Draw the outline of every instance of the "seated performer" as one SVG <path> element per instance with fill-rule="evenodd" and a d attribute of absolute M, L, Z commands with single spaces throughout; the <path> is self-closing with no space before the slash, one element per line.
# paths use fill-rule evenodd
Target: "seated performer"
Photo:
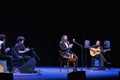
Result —
<path fill-rule="evenodd" d="M 89 50 L 90 48 L 90 54 L 92 57 L 100 60 L 100 67 L 103 68 L 104 68 L 107 63 L 107 62 L 104 56 L 103 57 L 103 53 L 106 53 L 104 52 L 111 50 L 109 49 L 105 49 L 105 51 L 101 45 L 101 44 L 100 40 L 97 40 L 95 45 L 90 46 Z"/>
<path fill-rule="evenodd" d="M 25 47 L 24 43 L 25 39 L 23 36 L 19 36 L 17 39 L 17 42 L 14 47 L 14 51 L 16 55 L 17 58 L 20 59 L 20 66 L 21 66 L 33 57 L 29 54 L 28 54 L 30 51 L 30 49 Z"/>
<path fill-rule="evenodd" d="M 6 48 L 6 43 L 5 45 L 6 41 L 6 35 L 4 34 L 0 34 L 0 60 L 6 60 L 7 62 L 8 71 L 11 72 L 13 72 L 13 68 L 12 63 L 13 65 L 12 59 L 13 57 L 12 56 L 7 54 L 10 50 L 10 48 Z"/>
<path fill-rule="evenodd" d="M 69 58 L 76 58 L 76 60 L 78 60 L 78 56 L 76 54 L 74 54 L 74 52 L 71 49 L 73 47 L 73 44 L 70 44 L 70 42 L 68 41 L 68 38 L 67 35 L 64 35 L 61 38 L 60 42 L 59 42 L 59 46 L 61 51 L 65 53 L 63 56 L 65 58 L 69 59 Z M 77 63 L 76 63 L 76 66 L 77 66 Z M 76 62 L 77 62 L 77 61 Z"/>

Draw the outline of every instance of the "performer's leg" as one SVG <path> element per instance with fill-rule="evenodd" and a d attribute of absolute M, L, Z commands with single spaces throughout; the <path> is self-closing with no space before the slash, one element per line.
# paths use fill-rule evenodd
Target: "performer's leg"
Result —
<path fill-rule="evenodd" d="M 23 56 L 19 56 L 17 57 L 19 61 L 19 66 L 22 66 L 24 63 L 25 62 Z"/>
<path fill-rule="evenodd" d="M 13 71 L 12 60 L 12 56 L 5 56 L 5 58 L 7 61 L 8 71 L 11 72 Z"/>
<path fill-rule="evenodd" d="M 99 55 L 98 55 L 100 59 L 100 64 L 103 69 L 105 67 L 104 62 L 105 64 L 106 60 L 102 54 L 101 54 Z"/>
<path fill-rule="evenodd" d="M 25 61 L 26 62 L 31 59 L 31 56 L 25 55 L 23 57 Z"/>

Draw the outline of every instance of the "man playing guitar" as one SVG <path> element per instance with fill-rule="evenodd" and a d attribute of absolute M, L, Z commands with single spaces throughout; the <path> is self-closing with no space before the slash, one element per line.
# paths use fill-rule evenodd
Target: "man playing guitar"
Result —
<path fill-rule="evenodd" d="M 100 60 L 100 65 L 102 68 L 106 66 L 105 65 L 107 62 L 104 56 L 103 55 L 104 51 L 105 52 L 109 50 L 104 50 L 102 46 L 101 47 L 101 43 L 100 40 L 97 40 L 95 45 L 94 45 L 89 48 L 90 50 L 90 55 L 94 58 L 96 58 Z"/>

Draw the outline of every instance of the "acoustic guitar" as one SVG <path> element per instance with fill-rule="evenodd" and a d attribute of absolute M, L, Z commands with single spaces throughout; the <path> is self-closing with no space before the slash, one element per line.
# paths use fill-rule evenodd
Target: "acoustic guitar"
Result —
<path fill-rule="evenodd" d="M 111 50 L 112 49 L 106 49 L 102 50 L 98 47 L 99 48 L 92 48 L 92 50 L 90 50 L 90 54 L 91 56 L 95 56 L 101 53 L 102 51 L 104 53 Z"/>

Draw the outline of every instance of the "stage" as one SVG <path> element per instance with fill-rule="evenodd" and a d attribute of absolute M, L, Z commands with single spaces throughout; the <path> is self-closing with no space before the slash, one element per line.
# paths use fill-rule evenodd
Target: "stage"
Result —
<path fill-rule="evenodd" d="M 39 66 L 35 68 L 35 71 L 37 71 L 37 73 L 21 73 L 18 71 L 14 72 L 13 75 L 13 79 L 16 80 L 68 80 L 68 74 L 72 73 L 73 71 L 73 67 L 71 67 L 69 68 L 69 72 L 67 72 L 66 68 L 63 68 L 60 73 L 60 68 L 58 67 L 42 67 L 40 66 L 39 68 Z M 86 80 L 100 80 L 104 79 L 109 80 L 114 80 L 112 79 L 117 80 L 119 80 L 120 78 L 119 79 L 119 74 L 120 68 L 113 68 L 102 70 L 94 70 L 91 68 L 82 67 L 78 67 L 77 69 L 78 71 L 74 73 L 78 73 L 77 75 L 80 75 L 77 77 L 85 76 L 85 79 Z M 79 74 L 78 72 L 85 72 L 85 75 L 83 74 Z M 74 78 L 75 80 L 77 79 L 75 78 Z M 70 76 L 73 77 L 75 76 Z"/>

